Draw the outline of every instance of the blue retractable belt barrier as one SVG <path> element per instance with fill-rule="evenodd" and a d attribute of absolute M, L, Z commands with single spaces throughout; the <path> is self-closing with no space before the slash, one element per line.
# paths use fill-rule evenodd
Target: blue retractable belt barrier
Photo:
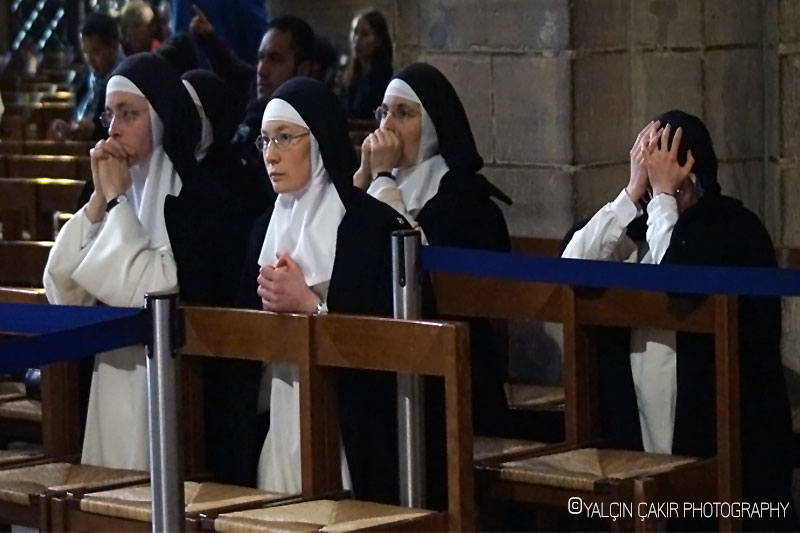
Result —
<path fill-rule="evenodd" d="M 34 366 L 80 358 L 121 347 L 148 342 L 151 334 L 151 326 L 148 314 L 143 309 L 87 306 L 52 306 L 32 304 L 0 304 L 0 331 L 21 334 L 38 334 L 37 336 L 14 339 L 0 343 L 0 370 Z"/>
<path fill-rule="evenodd" d="M 421 252 L 421 266 L 424 271 L 487 277 L 514 280 L 573 285 L 581 287 L 616 288 L 659 291 L 686 294 L 729 294 L 749 296 L 800 296 L 800 270 L 773 268 L 718 267 L 665 265 L 651 265 L 591 260 L 549 258 L 497 252 L 471 250 L 434 246 L 423 246 Z"/>

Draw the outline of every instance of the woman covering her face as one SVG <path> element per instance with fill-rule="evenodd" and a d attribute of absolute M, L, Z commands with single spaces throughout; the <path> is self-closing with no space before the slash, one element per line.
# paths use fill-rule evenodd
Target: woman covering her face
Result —
<path fill-rule="evenodd" d="M 145 52 L 127 59 L 115 70 L 107 86 L 105 122 L 110 135 L 91 150 L 92 180 L 86 190 L 89 199 L 60 231 L 45 268 L 44 285 L 50 303 L 80 305 L 141 306 L 146 292 L 180 289 L 181 299 L 203 303 L 232 304 L 241 265 L 243 225 L 237 222 L 237 204 L 200 174 L 193 154 L 200 138 L 201 123 L 191 100 L 174 71 L 161 57 Z M 82 462 L 110 467 L 146 469 L 149 464 L 145 359 L 141 347 L 127 347 L 98 355 L 94 365 Z M 227 250 L 226 245 L 239 242 L 239 250 Z"/>
<path fill-rule="evenodd" d="M 708 130 L 699 118 L 677 109 L 659 115 L 641 131 L 631 151 L 631 170 L 629 183 L 615 199 L 569 233 L 562 257 L 647 263 L 720 266 L 776 267 L 775 253 L 770 237 L 760 220 L 738 200 L 722 194 L 717 177 L 717 160 Z M 602 435 L 617 446 L 649 452 L 705 457 L 715 455 L 714 344 L 708 336 L 646 328 L 598 332 L 595 340 L 601 363 L 598 367 L 599 406 Z M 780 354 L 781 304 L 779 299 L 742 297 L 739 302 L 742 475 L 743 501 L 790 502 L 792 462 L 791 424 Z M 784 517 L 750 521 L 745 528 L 763 530 L 796 530 L 791 508 Z M 696 523 L 692 529 L 706 526 Z"/>
<path fill-rule="evenodd" d="M 392 231 L 408 227 L 404 219 L 391 209 L 352 186 L 355 159 L 348 137 L 345 116 L 335 96 L 319 82 L 304 78 L 295 78 L 283 84 L 273 95 L 264 112 L 258 146 L 262 151 L 271 184 L 278 196 L 274 206 L 258 220 L 251 242 L 249 265 L 253 265 L 252 277 L 246 273 L 246 305 L 277 312 L 322 313 L 328 311 L 390 315 L 392 307 L 390 235 Z M 258 469 L 258 487 L 269 490 L 294 493 L 300 490 L 299 406 L 297 392 L 297 367 L 286 364 L 270 365 L 271 379 L 269 432 L 262 448 Z M 344 469 L 343 481 L 350 486 Z"/>

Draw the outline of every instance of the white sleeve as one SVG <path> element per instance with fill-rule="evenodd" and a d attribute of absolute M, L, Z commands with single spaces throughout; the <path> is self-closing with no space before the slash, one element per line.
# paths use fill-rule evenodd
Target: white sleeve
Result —
<path fill-rule="evenodd" d="M 74 216 L 69 219 L 59 232 L 48 258 L 43 277 L 43 283 L 48 300 L 51 304 L 68 305 L 90 305 L 94 303 L 94 297 L 72 279 L 72 275 L 87 255 L 103 223 L 94 223 L 90 222 L 83 206 Z"/>
<path fill-rule="evenodd" d="M 630 260 L 631 256 L 635 258 L 636 246 L 633 242 L 625 233 L 627 227 L 641 212 L 623 189 L 614 201 L 607 204 L 598 211 L 583 228 L 575 233 L 562 254 L 563 258 L 623 261 Z"/>
<path fill-rule="evenodd" d="M 648 227 L 646 235 L 649 249 L 649 253 L 654 264 L 659 264 L 669 246 L 673 229 L 679 217 L 676 199 L 672 196 L 667 194 L 659 194 L 654 197 L 648 205 Z"/>
<path fill-rule="evenodd" d="M 387 204 L 406 219 L 413 229 L 420 231 L 421 235 L 421 242 L 424 246 L 428 244 L 425 234 L 413 215 L 408 211 L 402 197 L 402 195 L 395 181 L 386 176 L 378 176 L 370 185 L 366 192 L 383 203 Z"/>
<path fill-rule="evenodd" d="M 110 306 L 142 306 L 146 292 L 173 290 L 177 288 L 177 268 L 169 243 L 157 248 L 151 248 L 151 238 L 135 214 L 130 204 L 124 201 L 110 211 L 104 224 L 91 247 L 72 275 L 72 279 L 98 300 Z"/>

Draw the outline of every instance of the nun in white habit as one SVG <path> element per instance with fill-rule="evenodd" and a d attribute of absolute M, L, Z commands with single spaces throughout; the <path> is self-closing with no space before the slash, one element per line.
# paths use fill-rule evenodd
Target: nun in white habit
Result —
<path fill-rule="evenodd" d="M 141 307 L 146 292 L 172 290 L 179 286 L 178 271 L 165 221 L 164 208 L 168 196 L 177 196 L 181 191 L 184 178 L 194 170 L 192 152 L 199 138 L 199 121 L 190 100 L 177 77 L 163 60 L 152 54 L 145 53 L 127 58 L 115 71 L 107 84 L 105 121 L 109 129 L 109 138 L 99 141 L 91 151 L 92 175 L 94 190 L 89 200 L 61 230 L 51 251 L 44 273 L 44 284 L 48 300 L 55 304 Z M 144 348 L 131 346 L 100 354 L 95 359 L 82 457 L 83 463 L 120 468 L 145 469 L 149 466 L 148 447 L 147 392 Z"/>
<path fill-rule="evenodd" d="M 356 160 L 348 138 L 346 118 L 335 95 L 316 80 L 297 78 L 285 83 L 274 93 L 264 112 L 261 133 L 257 145 L 262 152 L 272 186 L 278 195 L 274 205 L 256 222 L 249 253 L 252 277 L 246 273 L 246 296 L 241 304 L 276 312 L 323 313 L 327 311 L 387 315 L 391 313 L 390 235 L 393 230 L 408 228 L 408 224 L 390 208 L 367 195 L 351 183 Z M 286 364 L 275 364 L 270 367 L 271 375 L 269 432 L 263 445 L 258 466 L 258 487 L 283 492 L 301 491 L 299 408 L 297 367 Z M 345 487 L 351 487 L 343 455 L 342 481 Z"/>

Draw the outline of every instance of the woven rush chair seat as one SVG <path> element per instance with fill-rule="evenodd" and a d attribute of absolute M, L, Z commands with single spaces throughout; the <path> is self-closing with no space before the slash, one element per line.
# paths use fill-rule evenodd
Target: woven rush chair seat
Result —
<path fill-rule="evenodd" d="M 250 510 L 220 515 L 216 518 L 214 526 L 216 531 L 235 533 L 266 532 L 324 532 L 335 533 L 352 531 L 399 522 L 433 514 L 433 511 L 354 500 L 316 500 L 261 509 Z"/>
<path fill-rule="evenodd" d="M 28 399 L 21 399 L 0 403 L 0 419 L 5 419 L 22 420 L 32 422 L 42 422 L 42 407 L 40 401 Z"/>
<path fill-rule="evenodd" d="M 473 457 L 476 462 L 486 460 L 495 457 L 512 454 L 534 451 L 548 445 L 547 443 L 525 440 L 486 436 L 475 436 L 473 442 Z"/>
<path fill-rule="evenodd" d="M 83 512 L 143 522 L 150 522 L 152 518 L 152 497 L 151 486 L 148 484 L 86 494 L 80 499 L 80 508 Z M 199 483 L 190 481 L 184 483 L 185 512 L 190 515 L 212 510 L 216 508 L 248 503 L 263 503 L 287 497 L 282 493 L 269 492 L 251 488 L 208 482 Z"/>
<path fill-rule="evenodd" d="M 63 463 L 49 463 L 10 470 L 0 471 L 0 500 L 21 505 L 29 505 L 31 496 L 37 495 L 47 492 L 60 492 L 81 489 L 89 489 L 115 483 L 143 481 L 149 478 L 149 474 L 142 471 L 115 469 L 90 465 Z"/>
<path fill-rule="evenodd" d="M 655 454 L 636 451 L 589 448 L 583 448 L 564 452 L 505 462 L 498 467 L 500 479 L 577 490 L 593 491 L 596 483 L 612 479 L 619 480 L 661 473 L 679 466 L 695 462 L 695 458 L 664 454 Z"/>
<path fill-rule="evenodd" d="M 509 407 L 516 409 L 536 409 L 548 407 L 563 407 L 565 400 L 565 392 L 563 387 L 513 383 L 505 384 L 507 402 L 508 401 Z"/>
<path fill-rule="evenodd" d="M 5 381 L 0 383 L 0 402 L 5 402 L 11 400 L 16 400 L 24 398 L 26 394 L 25 383 L 12 381 Z"/>
<path fill-rule="evenodd" d="M 18 462 L 31 460 L 41 458 L 44 456 L 39 453 L 28 451 L 6 450 L 0 450 L 0 468 Z"/>

